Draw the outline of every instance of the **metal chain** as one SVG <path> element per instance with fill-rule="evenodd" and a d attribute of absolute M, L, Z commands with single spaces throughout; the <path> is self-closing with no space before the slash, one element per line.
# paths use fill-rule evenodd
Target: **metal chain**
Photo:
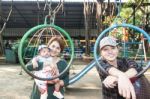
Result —
<path fill-rule="evenodd" d="M 60 0 L 60 1 L 57 6 L 56 6 L 54 10 L 53 10 L 51 6 L 52 4 L 52 0 L 50 0 L 50 2 L 47 1 L 49 0 L 45 0 L 44 12 L 45 11 L 47 7 L 49 11 L 47 16 L 51 17 L 50 18 L 50 23 L 52 23 L 53 24 L 55 20 L 55 16 L 56 14 L 60 9 L 63 5 L 64 0 Z M 46 16 L 46 18 L 47 18 L 47 17 Z"/>

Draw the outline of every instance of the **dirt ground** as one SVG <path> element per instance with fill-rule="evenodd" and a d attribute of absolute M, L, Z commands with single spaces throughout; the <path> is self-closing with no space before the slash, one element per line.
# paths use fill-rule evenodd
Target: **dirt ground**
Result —
<path fill-rule="evenodd" d="M 32 88 L 33 81 L 32 81 L 30 76 L 29 76 L 25 73 L 23 71 L 23 75 L 18 74 L 20 73 L 20 66 L 7 65 L 3 65 L 1 66 L 0 67 L 0 91 L 1 89 L 0 94 L 0 99 L 29 99 L 28 96 L 30 95 Z"/>
<path fill-rule="evenodd" d="M 0 65 L 0 99 L 29 99 L 31 91 L 32 91 L 33 79 L 23 71 L 22 74 L 23 75 L 20 75 L 20 71 L 21 69 L 20 65 L 9 65 L 3 64 L 5 65 Z M 95 69 L 92 69 L 91 71 L 78 81 L 75 83 L 71 85 L 70 85 L 66 88 L 65 99 L 101 99 L 101 90 L 100 81 Z M 80 72 L 80 70 L 74 69 L 72 70 L 71 71 L 71 75 L 73 75 L 79 72 Z M 148 73 L 146 73 L 147 76 L 150 80 L 150 74 Z M 76 68 L 81 69 L 83 68 L 80 68 L 76 66 Z"/>
<path fill-rule="evenodd" d="M 20 73 L 21 67 L 18 65 L 0 65 L 0 99 L 29 99 L 32 90 L 33 80 L 30 76 L 23 71 L 21 76 Z M 100 99 L 99 97 L 101 96 L 99 83 L 100 83 L 97 72 L 95 75 L 95 70 L 96 69 L 92 70 L 80 80 L 75 83 L 71 85 L 70 85 L 66 88 L 65 99 L 92 99 L 90 98 L 96 99 Z M 71 71 L 71 76 L 80 71 L 78 70 L 74 70 L 76 69 L 72 70 Z M 98 80 L 97 81 L 96 84 L 94 79 Z"/>

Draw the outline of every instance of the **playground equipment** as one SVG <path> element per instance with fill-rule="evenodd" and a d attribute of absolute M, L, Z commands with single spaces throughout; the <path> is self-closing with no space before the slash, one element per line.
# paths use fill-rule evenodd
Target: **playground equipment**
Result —
<path fill-rule="evenodd" d="M 56 78 L 60 76 L 67 71 L 67 70 L 70 66 L 73 60 L 74 56 L 74 45 L 71 39 L 71 38 L 67 32 L 61 28 L 55 25 L 54 24 L 55 15 L 61 7 L 62 6 L 62 2 L 60 2 L 56 8 L 52 11 L 51 10 L 49 7 L 49 15 L 46 15 L 45 18 L 44 24 L 38 25 L 34 27 L 27 31 L 21 40 L 18 50 L 19 60 L 23 69 L 31 76 L 38 79 L 43 80 L 51 80 Z M 26 60 L 24 59 L 30 59 L 34 57 L 37 53 L 37 47 L 41 44 L 47 44 L 49 39 L 53 36 L 59 36 L 64 39 L 65 42 L 67 38 L 68 42 L 69 41 L 71 51 L 70 52 L 71 56 L 70 54 L 70 59 L 68 63 L 68 65 L 63 72 L 60 73 L 57 77 L 49 78 L 41 78 L 36 76 L 32 73 L 26 68 Z M 32 55 L 28 57 L 26 57 L 26 54 L 29 54 L 28 51 L 23 50 L 26 48 L 29 48 L 31 53 L 32 53 Z M 48 18 L 50 23 L 49 25 L 48 23 Z M 66 41 L 66 46 L 68 46 L 67 43 Z M 48 5 L 51 6 L 51 4 Z"/>
<path fill-rule="evenodd" d="M 98 59 L 97 53 L 97 49 L 99 44 L 99 42 L 103 35 L 114 28 L 121 27 L 121 26 L 124 27 L 129 27 L 133 29 L 135 29 L 147 37 L 147 38 L 150 43 L 150 38 L 148 34 L 143 30 L 135 26 L 128 24 L 122 23 L 124 24 L 119 24 L 113 25 L 113 26 L 108 28 L 101 33 L 97 39 L 94 47 L 94 56 L 95 60 L 94 60 L 85 67 L 81 72 L 74 76 L 75 77 L 70 78 L 69 84 L 71 84 L 75 82 L 81 78 L 83 76 L 96 65 L 98 64 L 102 70 L 102 71 L 106 73 L 106 72 L 103 68 L 99 63 L 98 61 L 100 58 Z M 19 58 L 23 65 L 22 57 L 21 52 L 22 54 L 22 46 L 24 39 L 22 39 L 22 40 L 19 47 L 19 51 L 18 55 L 19 53 Z M 150 64 L 150 61 L 143 70 L 136 75 L 136 77 L 140 76 L 142 74 L 149 68 Z M 28 32 L 27 32 L 25 37 L 24 38 L 28 37 L 28 34 L 29 36 L 31 30 Z M 23 66 L 23 68 L 26 70 L 24 67 L 24 64 Z M 32 75 L 31 75 L 31 76 L 35 77 Z M 37 28 L 39 27 L 34 27 Z M 32 30 L 33 32 L 33 29 Z"/>
<path fill-rule="evenodd" d="M 104 30 L 99 36 L 96 41 L 94 48 L 94 57 L 96 61 L 96 62 L 102 71 L 106 74 L 108 73 L 104 70 L 104 69 L 100 64 L 98 61 L 99 59 L 98 60 L 99 57 L 97 55 L 97 51 L 100 39 L 101 39 L 103 35 L 115 28 L 122 27 L 127 27 L 135 30 L 139 32 L 140 33 L 141 33 L 146 37 L 147 37 L 149 44 L 150 42 L 150 36 L 143 30 L 137 27 L 130 24 L 127 24 L 123 23 L 121 24 L 115 24 L 112 26 Z M 136 77 L 140 76 L 142 74 L 149 68 L 150 64 L 150 63 L 149 61 L 145 68 L 136 75 Z"/>
<path fill-rule="evenodd" d="M 94 46 L 94 56 L 95 60 L 91 61 L 91 63 L 90 63 L 80 72 L 76 75 L 74 77 L 70 78 L 69 84 L 71 84 L 75 82 L 81 78 L 82 77 L 96 65 L 98 65 L 103 72 L 107 74 L 107 73 L 104 69 L 99 63 L 98 61 L 100 60 L 100 55 L 99 57 L 97 51 L 100 39 L 108 32 L 114 29 L 114 28 L 123 27 L 127 27 L 135 30 L 139 32 L 140 33 L 141 33 L 147 38 L 149 43 L 150 43 L 150 38 L 148 34 L 143 30 L 135 26 L 129 24 L 121 23 L 117 23 L 108 28 L 103 31 L 98 37 Z M 67 70 L 71 64 L 72 60 L 73 60 L 74 52 L 74 46 L 70 37 L 63 29 L 53 24 L 47 24 L 47 21 L 45 21 L 45 24 L 41 25 L 39 25 L 31 29 L 26 33 L 22 39 L 20 44 L 18 53 L 19 55 L 19 59 L 21 63 L 24 70 L 30 75 L 35 78 L 43 80 L 52 80 L 50 79 L 39 78 L 30 73 L 25 67 L 25 64 L 23 60 L 23 50 L 22 52 L 24 45 L 23 47 L 24 41 L 24 40 L 28 38 L 29 36 L 33 35 L 34 32 L 40 29 L 43 29 L 47 27 L 51 27 L 57 30 L 62 33 L 69 39 L 71 46 L 71 58 L 69 64 L 66 69 L 58 76 L 56 77 L 58 77 L 65 72 L 65 70 Z M 136 75 L 136 77 L 140 76 L 142 74 L 149 68 L 150 64 L 150 63 L 149 61 L 145 68 Z"/>
<path fill-rule="evenodd" d="M 147 59 L 145 47 L 145 40 L 142 34 L 141 37 L 141 41 L 140 39 L 141 43 L 139 45 L 135 58 L 134 57 L 135 61 L 138 57 L 142 57 L 140 58 L 144 57 L 145 61 L 147 61 Z"/>
<path fill-rule="evenodd" d="M 71 84 L 75 82 L 81 78 L 83 76 L 89 71 L 96 65 L 98 65 L 103 72 L 107 74 L 103 67 L 100 65 L 98 61 L 100 60 L 100 56 L 98 56 L 97 51 L 100 39 L 104 36 L 102 35 L 104 35 L 108 32 L 114 29 L 114 28 L 121 27 L 128 27 L 136 30 L 143 34 L 146 38 L 147 36 L 147 38 L 150 43 L 150 38 L 148 34 L 143 30 L 135 26 L 128 24 L 123 23 L 121 24 L 116 24 L 104 30 L 98 37 L 94 46 L 94 56 L 95 60 L 91 61 L 83 70 L 76 75 L 74 77 L 70 78 L 69 84 Z M 146 71 L 150 66 L 150 62 L 148 62 L 148 63 L 143 70 L 139 72 L 136 76 L 137 77 L 138 77 Z"/>
<path fill-rule="evenodd" d="M 39 30 L 43 31 L 45 29 L 54 29 L 58 31 L 64 35 L 66 36 L 69 41 L 71 48 L 71 57 L 69 62 L 68 65 L 65 70 L 61 73 L 60 74 L 59 76 L 63 74 L 70 66 L 73 60 L 74 54 L 74 46 L 72 41 L 69 35 L 66 31 L 59 27 L 53 24 L 47 24 L 45 20 L 45 23 L 43 25 L 39 25 L 32 28 L 28 31 L 27 31 L 21 40 L 18 51 L 19 59 L 20 62 L 24 70 L 30 75 L 38 79 L 44 80 L 46 79 L 37 77 L 31 73 L 30 74 L 29 70 L 27 70 L 26 66 L 25 68 L 24 55 L 26 53 L 23 53 L 23 48 L 25 48 L 24 43 L 25 45 L 25 39 L 26 41 L 28 37 L 34 35 L 34 32 L 36 36 L 36 33 L 35 32 Z M 36 46 L 40 44 L 38 43 L 37 43 L 35 47 L 38 47 Z M 39 42 L 40 40 L 38 39 L 37 41 Z M 43 33 L 40 33 L 41 36 Z M 35 50 L 34 48 L 34 52 L 36 52 Z M 51 36 L 53 36 L 52 34 Z"/>
<path fill-rule="evenodd" d="M 118 8 L 118 13 L 116 17 L 112 26 L 104 30 L 98 37 L 95 44 L 94 49 L 94 57 L 97 64 L 100 68 L 102 71 L 103 72 L 108 75 L 105 69 L 101 66 L 99 62 L 98 62 L 100 58 L 100 56 L 98 56 L 98 52 L 97 51 L 99 43 L 103 36 L 107 34 L 106 33 L 110 32 L 111 31 L 116 28 L 122 27 L 125 28 L 129 28 L 137 31 L 143 35 L 147 38 L 149 43 L 150 43 L 150 36 L 145 31 L 140 28 L 130 24 L 126 24 L 124 19 L 120 16 L 121 4 L 121 0 L 119 0 L 120 4 L 119 2 L 119 6 L 117 6 L 117 1 L 115 0 L 116 7 Z M 135 77 L 138 77 L 142 74 L 149 68 L 150 64 L 150 62 L 148 62 L 148 63 L 144 69 L 138 73 Z M 123 37 L 124 41 L 124 47 L 125 45 L 125 41 L 127 41 L 127 37 L 126 36 L 128 35 L 124 35 L 124 38 Z M 124 30 L 124 34 L 126 33 L 127 34 Z M 121 21 L 118 20 L 120 19 Z"/>
<path fill-rule="evenodd" d="M 139 36 L 138 38 L 139 34 L 135 34 L 138 36 L 135 38 L 139 39 L 140 38 L 140 42 L 139 40 L 133 40 L 133 38 L 130 39 L 129 34 L 129 29 L 124 27 L 119 27 L 117 30 L 116 28 L 112 30 L 113 31 L 109 33 L 109 35 L 114 37 L 118 39 L 116 40 L 123 41 L 118 44 L 121 45 L 121 50 L 120 48 L 121 53 L 120 55 L 121 57 L 125 57 L 127 58 L 132 57 L 132 59 L 137 60 L 139 65 L 142 66 L 143 66 L 144 61 L 144 59 L 146 63 L 147 59 L 145 48 L 145 40 L 141 34 L 140 33 L 140 37 Z M 137 48 L 138 45 L 138 50 Z M 135 47 L 134 49 L 132 48 Z"/>

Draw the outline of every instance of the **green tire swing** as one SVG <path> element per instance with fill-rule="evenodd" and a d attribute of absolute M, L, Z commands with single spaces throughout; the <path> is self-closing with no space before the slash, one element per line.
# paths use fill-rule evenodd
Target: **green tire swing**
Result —
<path fill-rule="evenodd" d="M 34 78 L 41 80 L 51 80 L 59 77 L 67 71 L 71 65 L 72 62 L 74 57 L 74 45 L 72 40 L 68 33 L 60 27 L 53 24 L 47 24 L 47 18 L 46 16 L 45 22 L 44 24 L 36 26 L 27 31 L 23 37 L 22 38 L 19 45 L 18 52 L 19 62 L 20 60 L 21 65 L 25 72 Z M 67 67 L 63 70 L 64 71 L 60 73 L 57 77 L 49 78 L 42 78 L 38 77 L 33 74 L 26 68 L 26 64 L 25 64 L 23 56 L 23 52 L 24 48 L 25 40 L 31 36 L 37 31 L 44 28 L 48 28 L 48 27 L 56 29 L 58 31 L 64 35 L 69 42 L 71 50 L 70 60 L 69 61 Z"/>
<path fill-rule="evenodd" d="M 138 31 L 138 32 L 143 34 L 147 39 L 150 45 L 150 36 L 147 34 L 149 33 L 147 33 L 143 30 L 140 28 L 130 24 L 123 23 L 121 24 L 115 24 L 110 27 L 106 29 L 101 33 L 100 34 L 98 37 L 94 46 L 94 58 L 97 64 L 102 71 L 103 72 L 107 75 L 108 75 L 108 74 L 104 68 L 102 68 L 104 67 L 100 65 L 99 60 L 101 59 L 99 55 L 98 57 L 98 50 L 97 50 L 99 47 L 99 43 L 103 36 L 108 32 L 109 32 L 115 28 L 122 27 L 127 27 L 135 30 Z M 150 66 L 150 62 L 148 62 L 144 69 L 139 72 L 135 77 L 138 77 L 144 73 Z"/>

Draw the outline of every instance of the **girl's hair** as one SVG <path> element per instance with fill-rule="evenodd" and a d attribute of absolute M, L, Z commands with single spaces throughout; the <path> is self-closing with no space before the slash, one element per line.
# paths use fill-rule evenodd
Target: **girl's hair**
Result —
<path fill-rule="evenodd" d="M 59 43 L 61 50 L 61 52 L 64 50 L 65 44 L 64 40 L 60 37 L 51 37 L 51 38 L 48 43 L 47 45 L 48 47 L 51 43 L 55 41 Z"/>

